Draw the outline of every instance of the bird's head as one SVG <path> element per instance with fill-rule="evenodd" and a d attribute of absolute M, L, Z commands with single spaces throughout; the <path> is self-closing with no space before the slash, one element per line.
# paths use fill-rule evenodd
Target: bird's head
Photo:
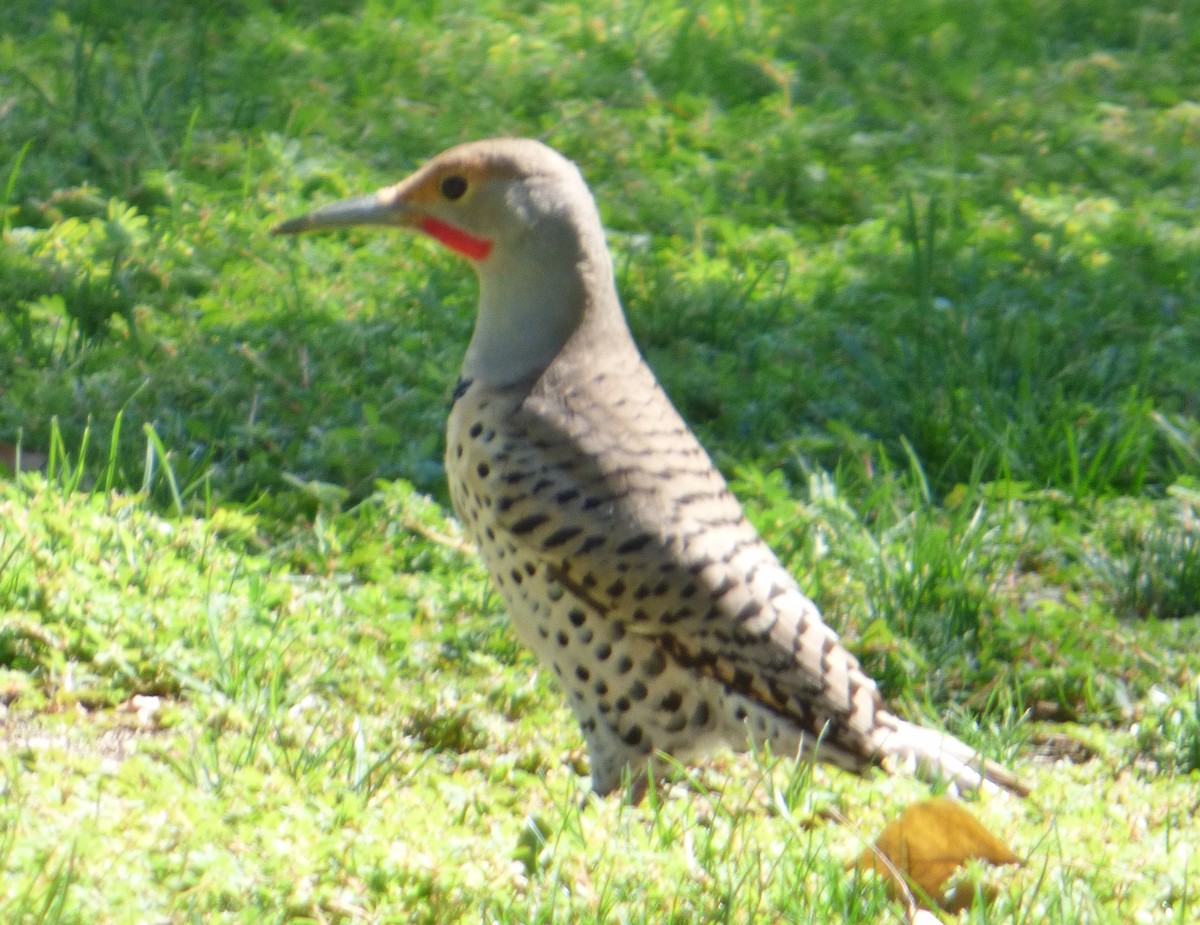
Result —
<path fill-rule="evenodd" d="M 370 194 L 338 202 L 275 226 L 273 234 L 289 234 L 362 225 L 380 225 L 407 228 L 423 232 L 475 263 L 482 276 L 494 254 L 534 249 L 544 261 L 548 252 L 575 244 L 599 223 L 591 197 L 576 165 L 545 145 L 532 139 L 503 138 L 459 145 L 440 154 L 403 181 Z"/>
<path fill-rule="evenodd" d="M 542 371 L 589 318 L 628 337 L 612 280 L 612 269 L 600 219 L 589 191 L 576 165 L 546 145 L 531 139 L 493 139 L 460 145 L 438 155 L 406 179 L 371 194 L 335 203 L 274 227 L 274 234 L 288 234 L 361 225 L 381 225 L 405 228 L 424 233 L 470 261 L 480 279 L 481 293 L 477 327 L 464 364 L 464 375 L 479 375 L 497 383 L 521 380 Z"/>

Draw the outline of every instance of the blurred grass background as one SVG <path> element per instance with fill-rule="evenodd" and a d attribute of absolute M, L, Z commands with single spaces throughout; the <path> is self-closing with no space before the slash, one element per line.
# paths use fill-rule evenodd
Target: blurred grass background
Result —
<path fill-rule="evenodd" d="M 440 452 L 446 403 L 474 317 L 471 273 L 433 243 L 370 230 L 292 244 L 268 237 L 278 218 L 394 181 L 449 144 L 502 133 L 540 137 L 577 161 L 599 199 L 632 329 L 670 394 L 728 474 L 755 521 L 898 705 L 1011 759 L 1038 781 L 1039 797 L 1001 824 L 1054 875 L 1019 881 L 977 920 L 1125 921 L 1147 909 L 1187 920 L 1196 883 L 1177 846 L 1195 834 L 1187 804 L 1200 764 L 1196 655 L 1200 606 L 1200 312 L 1197 308 L 1200 36 L 1189 1 L 1106 5 L 1087 0 L 920 0 L 885 10 L 870 2 L 540 4 L 11 2 L 0 33 L 0 465 L 42 470 L 0 483 L 0 699 L 5 704 L 0 856 L 8 876 L 0 905 L 7 921 L 700 921 L 780 916 L 880 920 L 883 893 L 851 883 L 836 859 L 860 844 L 823 820 L 822 808 L 907 800 L 904 784 L 720 760 L 697 787 L 716 789 L 714 813 L 695 793 L 651 809 L 577 808 L 585 764 L 557 692 L 511 639 L 498 604 L 448 519 Z M 777 813 L 776 796 L 821 833 L 815 842 Z M 1124 805 L 1149 849 L 1141 851 L 1107 807 Z M 699 831 L 703 846 L 690 860 L 676 844 Z M 531 836 L 525 812 L 555 837 Z"/>

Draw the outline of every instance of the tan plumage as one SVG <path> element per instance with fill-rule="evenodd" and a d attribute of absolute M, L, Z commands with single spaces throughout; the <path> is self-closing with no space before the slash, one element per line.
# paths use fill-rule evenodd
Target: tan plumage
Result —
<path fill-rule="evenodd" d="M 966 788 L 997 786 L 1025 793 L 1015 776 L 950 736 L 900 720 L 886 709 L 875 687 L 746 519 L 720 474 L 661 389 L 632 341 L 616 292 L 603 231 L 592 199 L 575 165 L 535 140 L 499 139 L 453 147 L 400 184 L 281 225 L 283 233 L 364 223 L 390 224 L 421 229 L 471 259 L 481 282 L 480 309 L 448 423 L 446 465 L 454 507 L 508 604 L 516 632 L 557 675 L 588 742 L 594 790 L 605 794 L 618 786 L 624 768 L 642 776 L 657 752 L 690 759 L 721 743 L 769 742 L 777 754 L 815 749 L 819 757 L 855 772 L 880 763 L 913 767 Z"/>

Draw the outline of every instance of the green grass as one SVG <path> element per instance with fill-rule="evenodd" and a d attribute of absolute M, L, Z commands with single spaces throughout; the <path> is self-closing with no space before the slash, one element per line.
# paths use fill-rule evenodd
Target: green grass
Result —
<path fill-rule="evenodd" d="M 1200 322 L 1200 244 L 1193 215 L 1200 172 L 1200 34 L 1191 4 L 955 0 L 667 5 L 292 3 L 14 3 L 0 30 L 0 467 L 15 448 L 45 471 L 0 479 L 0 919 L 15 923 L 900 921 L 902 908 L 843 868 L 897 811 L 929 790 L 909 779 L 856 778 L 770 756 L 716 757 L 634 808 L 618 798 L 584 804 L 587 758 L 555 688 L 511 636 L 500 604 L 450 518 L 440 459 L 447 400 L 472 323 L 475 290 L 468 269 L 431 243 L 371 230 L 285 243 L 267 233 L 278 219 L 394 180 L 451 143 L 502 133 L 540 136 L 579 162 L 604 214 L 631 326 L 665 386 L 731 479 L 755 522 L 903 713 L 939 723 L 1014 765 L 1037 786 L 1031 800 L 984 799 L 971 808 L 1029 863 L 985 876 L 997 894 L 968 913 L 971 923 L 1189 921 L 1198 909 L 1196 788 L 1200 775 Z"/>

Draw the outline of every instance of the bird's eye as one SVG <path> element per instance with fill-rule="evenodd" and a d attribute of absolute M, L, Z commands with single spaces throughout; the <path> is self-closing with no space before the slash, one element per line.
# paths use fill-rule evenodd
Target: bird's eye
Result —
<path fill-rule="evenodd" d="M 462 197 L 466 192 L 468 185 L 467 181 L 464 177 L 457 175 L 451 175 L 442 179 L 440 185 L 440 190 L 443 196 L 449 200 L 456 200 Z"/>

